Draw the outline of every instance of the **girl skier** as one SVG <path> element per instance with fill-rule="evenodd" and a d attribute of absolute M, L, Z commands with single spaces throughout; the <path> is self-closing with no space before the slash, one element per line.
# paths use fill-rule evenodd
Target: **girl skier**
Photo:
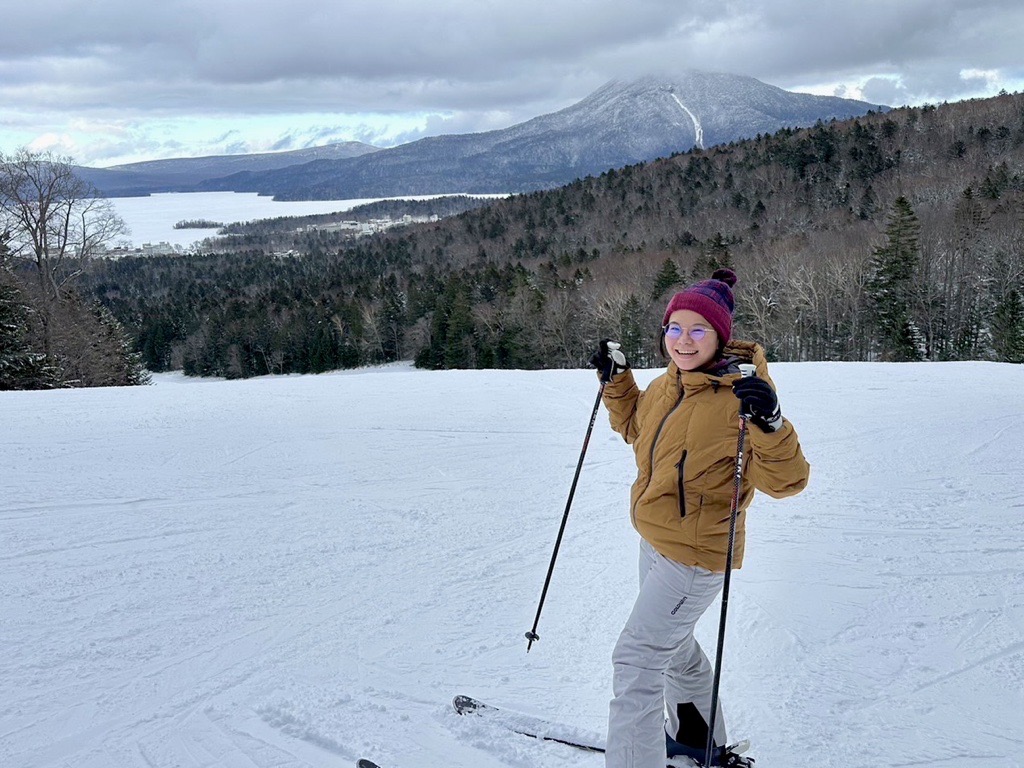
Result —
<path fill-rule="evenodd" d="M 756 489 L 778 498 L 798 494 L 808 483 L 809 468 L 792 425 L 782 417 L 762 347 L 754 342 L 731 340 L 735 272 L 720 268 L 707 280 L 699 281 L 673 296 L 665 311 L 662 326 L 662 354 L 669 358 L 668 369 L 641 391 L 618 345 L 605 340 L 591 360 L 606 382 L 603 397 L 613 427 L 634 448 L 638 472 L 631 493 L 631 522 L 640 535 L 640 593 L 613 652 L 613 699 L 610 705 L 606 768 L 665 768 L 667 757 L 681 754 L 704 760 L 713 685 L 712 667 L 693 635 L 697 621 L 722 589 L 727 555 L 740 411 L 747 415 L 749 425 L 735 533 L 734 568 L 743 565 L 745 512 Z M 719 706 L 715 715 L 714 764 L 749 767 L 753 761 L 728 750 L 725 723 Z M 738 363 L 754 363 L 757 375 L 740 378 Z"/>

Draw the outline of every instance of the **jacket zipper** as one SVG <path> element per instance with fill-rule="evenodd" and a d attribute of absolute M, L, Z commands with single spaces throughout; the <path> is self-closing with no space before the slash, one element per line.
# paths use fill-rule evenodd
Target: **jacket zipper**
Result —
<path fill-rule="evenodd" d="M 678 493 L 680 517 L 685 517 L 686 514 L 685 501 L 684 474 L 687 452 L 684 448 L 681 459 L 676 465 L 678 470 Z"/>
<path fill-rule="evenodd" d="M 680 405 L 684 398 L 684 391 L 680 381 L 679 386 L 680 391 L 677 400 L 673 406 L 665 415 L 660 422 L 653 441 L 652 442 L 649 456 L 650 476 L 648 480 L 648 485 L 653 478 L 654 472 L 654 455 L 657 444 L 664 426 L 668 419 Z M 636 529 L 636 520 L 635 516 L 636 506 L 640 498 L 646 490 L 646 487 L 637 497 L 631 508 L 631 522 Z"/>

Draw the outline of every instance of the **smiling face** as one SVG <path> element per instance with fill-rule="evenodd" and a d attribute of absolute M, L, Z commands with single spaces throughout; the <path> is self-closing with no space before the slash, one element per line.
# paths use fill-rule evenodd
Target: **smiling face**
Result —
<path fill-rule="evenodd" d="M 668 330 L 664 337 L 664 343 L 670 357 L 680 370 L 687 371 L 698 370 L 715 358 L 718 344 L 718 335 L 704 317 L 695 311 L 683 309 L 672 312 L 667 323 Z M 694 330 L 699 336 L 703 330 L 703 338 L 696 340 L 690 335 Z M 674 334 L 675 329 L 683 329 L 680 333 Z"/>

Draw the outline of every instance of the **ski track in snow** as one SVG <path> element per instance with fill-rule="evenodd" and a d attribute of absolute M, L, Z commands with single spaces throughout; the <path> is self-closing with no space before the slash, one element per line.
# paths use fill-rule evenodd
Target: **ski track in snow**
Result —
<path fill-rule="evenodd" d="M 318 376 L 194 382 L 167 375 L 145 388 L 0 394 L 0 541 L 0 766 L 7 768 L 330 768 L 368 757 L 388 768 L 600 768 L 602 757 L 524 738 L 477 717 L 459 717 L 448 704 L 456 692 L 560 723 L 571 733 L 604 734 L 612 647 L 635 597 L 636 540 L 627 512 L 633 453 L 599 415 L 535 643 L 529 655 L 525 645 L 597 387 L 592 371 L 426 372 L 394 366 Z M 805 363 L 773 365 L 784 413 L 796 423 L 813 470 L 810 488 L 793 499 L 757 498 L 749 515 L 746 563 L 733 579 L 722 690 L 731 737 L 750 737 L 759 768 L 914 766 L 1021 768 L 1024 751 L 1024 589 L 1021 473 L 1024 367 L 981 363 L 902 365 Z M 714 653 L 718 604 L 697 627 L 704 647 Z"/>
<path fill-rule="evenodd" d="M 678 105 L 689 117 L 693 124 L 695 135 L 695 146 L 704 150 L 703 129 L 701 123 L 695 114 L 679 99 L 674 92 L 670 94 Z"/>

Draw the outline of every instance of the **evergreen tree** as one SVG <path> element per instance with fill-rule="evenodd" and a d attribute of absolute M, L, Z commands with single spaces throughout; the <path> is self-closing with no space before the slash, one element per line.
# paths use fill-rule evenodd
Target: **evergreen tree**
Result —
<path fill-rule="evenodd" d="M 143 363 L 147 369 L 156 372 L 172 370 L 172 351 L 174 343 L 181 340 L 177 333 L 173 320 L 166 314 L 161 313 L 146 317 L 138 333 L 138 345 L 142 355 Z"/>
<path fill-rule="evenodd" d="M 877 333 L 877 342 L 882 359 L 896 361 L 910 361 L 923 359 L 922 338 L 914 319 L 913 312 L 916 302 L 915 275 L 920 261 L 919 222 L 908 200 L 901 196 L 894 202 L 886 232 L 886 243 L 874 250 L 866 293 L 872 320 Z"/>
<path fill-rule="evenodd" d="M 402 359 L 404 352 L 404 338 L 408 315 L 407 298 L 405 293 L 400 289 L 396 277 L 392 274 L 380 281 L 380 318 L 382 337 L 382 351 L 385 363 Z"/>
<path fill-rule="evenodd" d="M 21 301 L 16 279 L 9 269 L 10 250 L 7 244 L 10 238 L 9 231 L 0 231 L 0 390 L 41 389 L 53 387 L 57 382 L 56 371 L 46 363 L 45 355 L 32 350 L 27 340 L 29 317 L 32 308 Z"/>
<path fill-rule="evenodd" d="M 872 219 L 877 210 L 877 200 L 873 188 L 870 184 L 865 187 L 863 194 L 860 199 L 857 213 L 859 218 L 863 220 Z"/>
<path fill-rule="evenodd" d="M 997 360 L 1016 363 L 1024 363 L 1024 300 L 1020 291 L 1015 288 L 1008 291 L 995 307 L 991 324 L 992 344 Z"/>
<path fill-rule="evenodd" d="M 472 314 L 472 303 L 469 287 L 460 279 L 453 279 L 450 284 L 448 310 L 446 321 L 447 326 L 443 346 L 443 367 L 448 369 L 474 368 L 474 346 L 475 325 Z"/>
<path fill-rule="evenodd" d="M 657 301 L 670 291 L 684 281 L 674 260 L 666 257 L 655 279 L 654 286 L 651 293 L 651 299 Z"/>
<path fill-rule="evenodd" d="M 471 368 L 475 361 L 475 326 L 472 315 L 472 306 L 469 288 L 459 276 L 453 276 L 447 283 L 443 293 L 438 296 L 431 320 L 429 344 L 417 353 L 414 363 L 419 367 L 436 369 Z"/>
<path fill-rule="evenodd" d="M 309 347 L 308 371 L 314 373 L 322 373 L 337 368 L 339 363 L 333 331 L 334 329 L 331 323 L 326 320 L 319 320 L 313 330 L 312 337 Z"/>
<path fill-rule="evenodd" d="M 650 336 L 650 329 L 644 322 L 646 308 L 637 295 L 632 292 L 624 303 L 621 314 L 619 340 L 622 345 L 622 350 L 632 365 L 639 367 L 647 367 L 651 362 L 647 347 Z"/>
<path fill-rule="evenodd" d="M 695 280 L 706 279 L 718 268 L 733 268 L 732 256 L 727 238 L 721 232 L 717 232 L 705 242 L 700 258 L 695 262 L 692 278 Z"/>
<path fill-rule="evenodd" d="M 91 374 L 85 381 L 86 386 L 136 386 L 151 383 L 151 376 L 144 366 L 141 353 L 135 349 L 134 341 L 110 310 L 96 303 L 92 308 L 92 317 L 95 324 L 89 331 L 94 352 L 87 360 Z"/>
<path fill-rule="evenodd" d="M 56 371 L 46 364 L 45 355 L 32 351 L 26 340 L 28 319 L 31 309 L 19 300 L 19 291 L 14 286 L 8 275 L 0 274 L 0 390 L 48 389 L 56 385 Z"/>

